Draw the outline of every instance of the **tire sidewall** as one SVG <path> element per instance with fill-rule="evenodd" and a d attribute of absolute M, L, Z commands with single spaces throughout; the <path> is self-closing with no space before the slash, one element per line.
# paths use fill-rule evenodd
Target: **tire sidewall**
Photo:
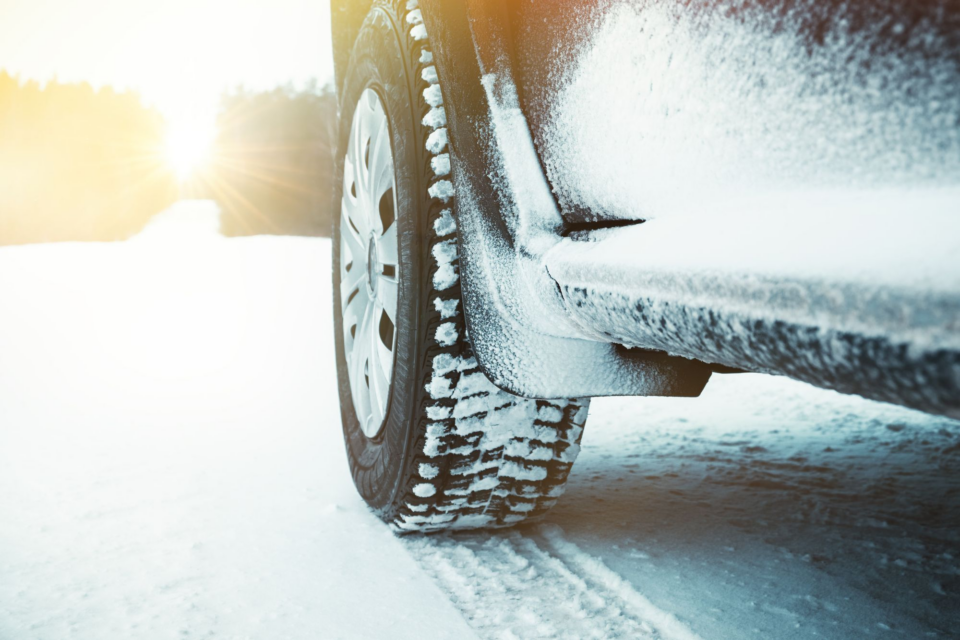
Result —
<path fill-rule="evenodd" d="M 429 161 L 425 154 L 419 119 L 415 79 L 411 78 L 412 61 L 405 58 L 400 40 L 405 34 L 397 28 L 397 18 L 388 7 L 376 6 L 367 17 L 356 41 L 341 93 L 340 120 L 333 199 L 334 212 L 333 259 L 334 323 L 338 386 L 344 439 L 352 474 L 359 492 L 375 511 L 389 511 L 407 471 L 408 452 L 415 438 L 412 430 L 419 424 L 418 415 L 422 393 L 424 338 L 421 328 L 423 283 L 426 269 L 421 249 L 427 231 L 424 212 L 427 205 L 425 171 Z M 398 233 L 398 270 L 399 282 L 394 369 L 384 427 L 376 437 L 368 438 L 362 431 L 354 408 L 346 364 L 340 289 L 340 227 L 345 155 L 357 102 L 367 87 L 377 92 L 386 113 L 394 162 Z"/>

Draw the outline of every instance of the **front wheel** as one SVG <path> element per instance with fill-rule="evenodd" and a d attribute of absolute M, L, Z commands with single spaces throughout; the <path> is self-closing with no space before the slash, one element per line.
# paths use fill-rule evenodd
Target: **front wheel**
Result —
<path fill-rule="evenodd" d="M 467 338 L 460 298 L 457 239 L 442 93 L 419 10 L 402 2 L 376 2 L 366 18 L 355 44 L 342 90 L 338 164 L 339 175 L 333 243 L 336 354 L 343 431 L 352 475 L 360 494 L 382 519 L 403 531 L 507 526 L 541 516 L 557 501 L 578 451 L 588 401 L 522 399 L 499 390 L 479 369 Z"/>

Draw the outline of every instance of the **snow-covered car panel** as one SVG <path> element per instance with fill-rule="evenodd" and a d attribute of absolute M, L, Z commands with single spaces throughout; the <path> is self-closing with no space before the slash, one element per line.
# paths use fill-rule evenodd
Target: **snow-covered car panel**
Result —
<path fill-rule="evenodd" d="M 443 191 L 456 198 L 458 264 L 467 326 L 478 362 L 492 382 L 518 395 L 537 397 L 620 395 L 698 395 L 712 371 L 741 369 L 783 374 L 826 386 L 955 416 L 960 395 L 960 352 L 956 320 L 958 269 L 951 212 L 960 208 L 960 194 L 952 181 L 960 175 L 960 100 L 945 105 L 958 90 L 956 11 L 937 2 L 890 8 L 882 30 L 863 21 L 876 11 L 832 3 L 738 3 L 729 11 L 683 3 L 660 15 L 667 3 L 603 2 L 543 9 L 527 3 L 419 0 L 440 81 L 427 101 L 445 108 L 446 126 L 438 129 L 455 160 Z M 593 130 L 589 140 L 554 139 L 561 106 L 574 94 L 589 102 L 609 87 L 594 86 L 577 61 L 608 49 L 624 77 L 608 77 L 636 94 L 649 52 L 630 49 L 637 33 L 656 42 L 655 26 L 663 29 L 688 50 L 654 69 L 666 91 L 639 105 L 637 125 L 626 102 L 606 111 L 602 100 L 565 123 L 567 137 Z M 711 85 L 704 68 L 727 74 L 729 99 L 743 107 L 744 127 L 733 126 L 735 112 L 697 92 Z M 712 294 L 679 298 L 649 283 L 669 282 Z M 715 56 L 703 58 L 677 30 L 703 35 Z M 813 60 L 779 69 L 747 55 L 751 45 L 778 62 Z M 682 63 L 695 69 L 694 76 L 673 84 L 670 69 Z M 764 87 L 781 113 L 760 114 Z M 685 120 L 688 110 L 713 117 L 710 124 Z M 557 173 L 560 155 L 569 161 L 570 180 Z M 597 163 L 576 175 L 575 164 L 591 156 Z M 645 138 L 659 155 L 644 161 Z M 705 149 L 698 136 L 709 133 L 716 148 Z M 548 48 L 535 23 L 556 39 Z M 803 127 L 821 137 L 804 141 Z M 773 303 L 793 296 L 794 307 Z M 697 29 L 716 28 L 714 40 Z M 858 45 L 877 54 L 863 58 Z"/>
<path fill-rule="evenodd" d="M 857 194 L 852 201 L 846 192 L 804 192 L 793 195 L 787 223 L 772 214 L 785 205 L 780 197 L 768 200 L 759 197 L 715 207 L 711 211 L 655 219 L 642 224 L 575 234 L 557 245 L 545 258 L 548 270 L 562 290 L 568 313 L 589 329 L 619 343 L 756 371 L 783 374 L 821 386 L 955 417 L 960 416 L 960 269 L 957 265 L 960 254 L 960 189 L 903 192 L 894 189 L 872 196 Z M 754 233 L 767 239 L 762 246 L 755 246 Z"/>
<path fill-rule="evenodd" d="M 559 291 L 543 265 L 542 256 L 561 239 L 563 221 L 543 175 L 523 112 L 519 107 L 506 47 L 506 5 L 498 3 L 450 3 L 439 0 L 420 1 L 424 21 L 431 36 L 434 60 L 443 79 L 441 99 L 447 114 L 446 132 L 457 159 L 452 168 L 459 232 L 459 266 L 468 328 L 478 362 L 492 381 L 510 392 L 531 397 L 559 397 L 605 395 L 699 395 L 711 372 L 704 364 L 664 354 L 625 349 L 584 332 L 567 317 Z"/>
<path fill-rule="evenodd" d="M 652 219 L 694 207 L 709 207 L 718 198 L 764 191 L 907 188 L 953 185 L 960 182 L 960 4 L 946 0 L 851 2 L 847 0 L 743 0 L 705 3 L 590 0 L 582 3 L 516 3 L 510 14 L 514 73 L 535 143 L 564 217 L 569 221 Z"/>

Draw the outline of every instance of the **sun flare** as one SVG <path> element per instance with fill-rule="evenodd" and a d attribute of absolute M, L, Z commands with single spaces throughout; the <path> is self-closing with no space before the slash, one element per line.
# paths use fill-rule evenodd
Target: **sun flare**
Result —
<path fill-rule="evenodd" d="M 168 128 L 166 136 L 166 158 L 181 180 L 185 180 L 195 175 L 208 162 L 212 145 L 216 133 L 215 124 L 199 119 L 172 120 Z"/>

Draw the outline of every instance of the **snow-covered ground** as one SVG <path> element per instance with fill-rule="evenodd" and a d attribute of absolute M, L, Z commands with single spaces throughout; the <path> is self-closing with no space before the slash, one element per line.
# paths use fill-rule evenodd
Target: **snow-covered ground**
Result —
<path fill-rule="evenodd" d="M 227 240 L 216 235 L 215 210 L 208 203 L 183 203 L 127 243 L 46 245 L 0 248 L 0 639 L 209 638 L 666 638 L 797 638 L 952 637 L 960 626 L 960 423 L 756 375 L 715 376 L 700 399 L 607 399 L 594 401 L 568 492 L 546 523 L 508 532 L 397 538 L 368 513 L 351 485 L 343 453 L 333 370 L 328 240 L 266 237 Z"/>
<path fill-rule="evenodd" d="M 408 542 L 428 572 L 434 575 L 481 633 L 495 638 L 501 626 L 517 625 L 533 638 L 533 629 L 576 629 L 569 637 L 648 637 L 635 632 L 651 619 L 648 602 L 674 615 L 701 638 L 792 638 L 955 637 L 960 612 L 960 424 L 769 376 L 716 376 L 700 399 L 601 399 L 593 402 L 581 453 L 566 494 L 544 526 L 494 536 L 472 535 Z M 649 637 L 686 638 L 683 634 L 663 633 Z"/>

